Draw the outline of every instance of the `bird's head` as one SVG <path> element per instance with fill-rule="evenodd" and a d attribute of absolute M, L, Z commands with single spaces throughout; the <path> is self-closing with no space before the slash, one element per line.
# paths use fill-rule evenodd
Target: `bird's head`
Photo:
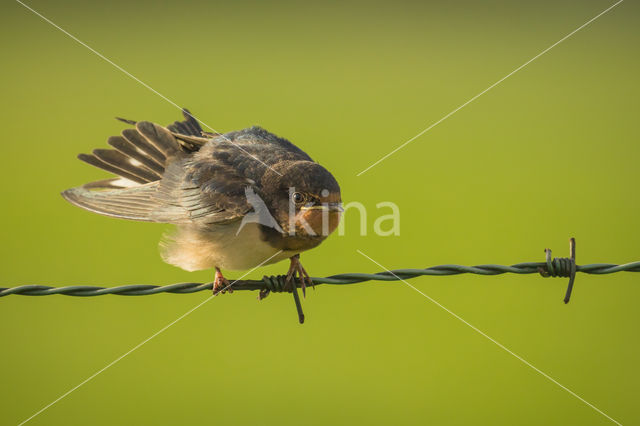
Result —
<path fill-rule="evenodd" d="M 316 245 L 337 228 L 343 211 L 341 200 L 340 186 L 330 172 L 320 165 L 311 161 L 285 161 L 266 173 L 263 180 L 263 193 L 266 202 L 273 216 L 280 227 L 284 236 L 300 243 L 314 241 Z"/>

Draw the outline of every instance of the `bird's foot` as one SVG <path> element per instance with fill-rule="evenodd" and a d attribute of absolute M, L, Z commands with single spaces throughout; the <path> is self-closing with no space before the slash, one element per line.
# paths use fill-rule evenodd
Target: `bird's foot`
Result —
<path fill-rule="evenodd" d="M 229 281 L 222 275 L 222 273 L 218 267 L 214 268 L 216 269 L 213 285 L 213 295 L 217 295 L 219 292 L 223 293 L 227 292 L 231 293 L 234 291 L 230 287 Z"/>
<path fill-rule="evenodd" d="M 311 278 L 303 267 L 301 263 L 299 254 L 298 254 L 291 257 L 290 260 L 291 261 L 285 282 L 285 289 L 294 291 L 295 282 L 296 276 L 300 282 L 303 294 L 303 297 L 306 296 L 306 285 L 308 284 L 314 287 L 314 284 Z"/>

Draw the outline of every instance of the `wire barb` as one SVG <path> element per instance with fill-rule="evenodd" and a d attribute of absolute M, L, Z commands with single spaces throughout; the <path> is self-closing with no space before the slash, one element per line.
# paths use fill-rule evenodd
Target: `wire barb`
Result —
<path fill-rule="evenodd" d="M 575 238 L 570 238 L 569 242 L 570 246 L 570 258 L 556 258 L 552 259 L 552 252 L 549 248 L 545 249 L 546 259 L 546 263 L 538 268 L 539 273 L 544 277 L 569 277 L 569 280 L 564 300 L 565 304 L 569 303 L 573 288 L 577 270 L 577 266 L 575 262 L 576 255 L 575 246 L 576 248 Z"/>

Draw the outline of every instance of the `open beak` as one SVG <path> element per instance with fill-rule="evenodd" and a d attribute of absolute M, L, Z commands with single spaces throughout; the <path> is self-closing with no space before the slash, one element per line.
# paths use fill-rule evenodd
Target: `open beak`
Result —
<path fill-rule="evenodd" d="M 315 205 L 303 206 L 302 205 L 301 210 L 305 211 L 312 210 L 326 210 L 330 212 L 344 212 L 341 201 L 336 203 L 323 203 L 319 205 Z"/>

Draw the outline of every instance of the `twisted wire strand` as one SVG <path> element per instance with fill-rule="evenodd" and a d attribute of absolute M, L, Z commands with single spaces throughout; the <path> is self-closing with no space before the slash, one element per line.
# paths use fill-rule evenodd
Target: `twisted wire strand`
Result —
<path fill-rule="evenodd" d="M 314 284 L 346 285 L 371 281 L 398 281 L 424 276 L 440 276 L 466 274 L 493 276 L 507 273 L 522 274 L 540 273 L 544 277 L 567 277 L 570 273 L 571 262 L 564 258 L 556 258 L 549 262 L 533 262 L 521 263 L 509 266 L 491 264 L 468 266 L 451 264 L 435 266 L 423 269 L 399 269 L 371 274 L 365 273 L 348 273 L 333 275 L 328 277 L 312 278 Z M 25 285 L 8 288 L 0 288 L 0 297 L 12 295 L 39 296 L 58 294 L 70 296 L 85 297 L 106 295 L 137 296 L 165 293 L 180 294 L 188 294 L 212 289 L 212 283 L 177 283 L 163 286 L 149 285 L 128 285 L 113 287 L 87 286 L 82 285 L 74 286 L 56 287 L 41 285 Z M 285 276 L 266 276 L 261 280 L 238 280 L 233 285 L 233 290 L 259 290 L 267 292 L 275 292 L 292 291 L 285 289 Z M 599 275 L 621 272 L 640 272 L 640 261 L 620 265 L 603 263 L 584 265 L 576 265 L 576 272 Z M 302 286 L 297 282 L 297 287 Z"/>

